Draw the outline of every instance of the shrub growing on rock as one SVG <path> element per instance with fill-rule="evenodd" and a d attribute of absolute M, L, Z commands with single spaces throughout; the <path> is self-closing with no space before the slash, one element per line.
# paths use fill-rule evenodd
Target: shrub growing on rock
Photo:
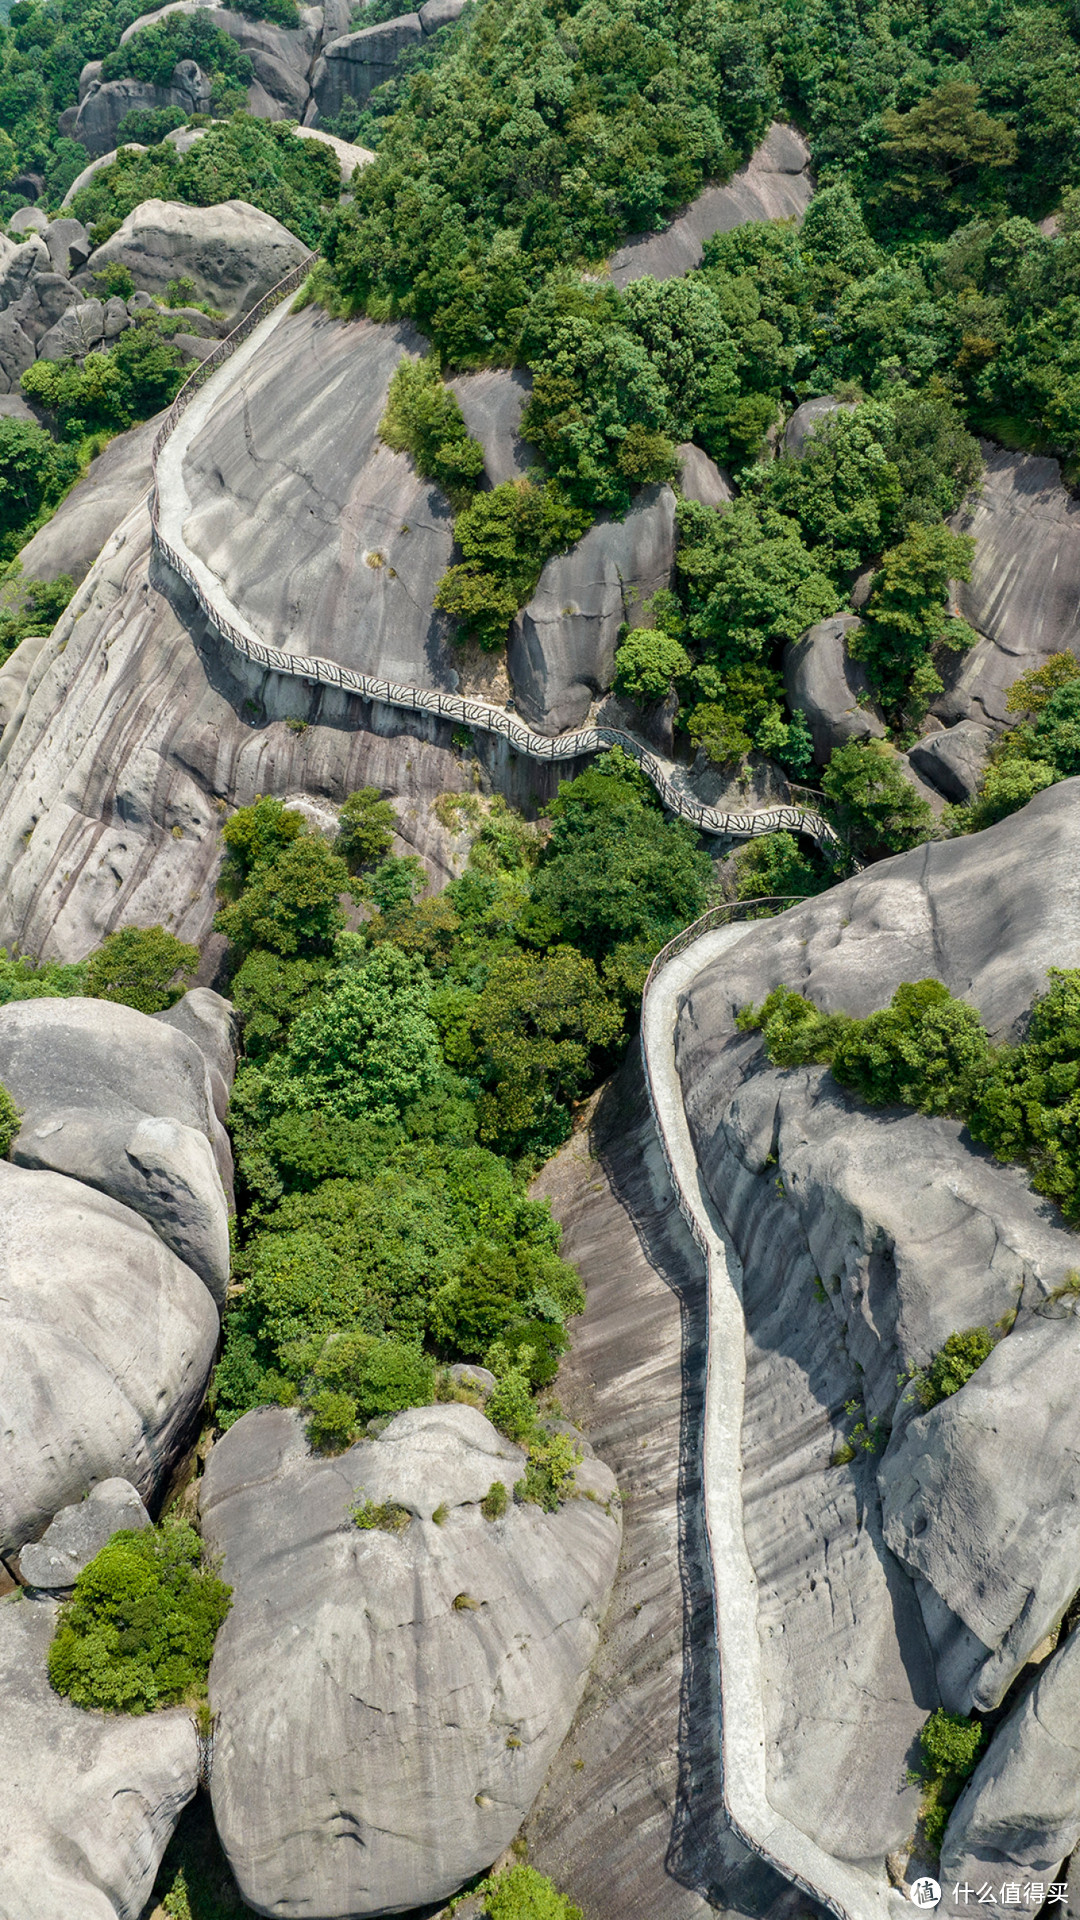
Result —
<path fill-rule="evenodd" d="M 125 927 L 112 932 L 86 963 L 83 989 L 87 995 L 125 1004 L 150 1015 L 174 1005 L 185 989 L 177 980 L 177 974 L 194 975 L 199 965 L 199 952 L 158 925 L 149 928 Z"/>
<path fill-rule="evenodd" d="M 923 1825 L 927 1843 L 936 1851 L 940 1849 L 949 1815 L 964 1783 L 974 1770 L 985 1742 L 985 1729 L 980 1721 L 939 1709 L 932 1714 L 920 1732 L 921 1775 L 913 1776 L 924 1783 Z"/>
<path fill-rule="evenodd" d="M 482 1890 L 486 1920 L 583 1920 L 582 1910 L 557 1891 L 552 1881 L 531 1867 L 518 1864 Z"/>
<path fill-rule="evenodd" d="M 379 425 L 380 436 L 389 447 L 410 453 L 418 472 L 440 485 L 453 502 L 463 502 L 483 477 L 483 448 L 469 435 L 457 398 L 442 380 L 437 357 L 430 356 L 422 360 L 403 359 L 390 380 L 386 410 Z"/>
<path fill-rule="evenodd" d="M 928 1409 L 957 1392 L 990 1355 L 994 1345 L 993 1336 L 986 1327 L 977 1327 L 951 1334 L 934 1357 L 918 1386 L 918 1397 L 923 1407 Z"/>
<path fill-rule="evenodd" d="M 51 1685 L 81 1707 L 137 1712 L 203 1699 L 215 1636 L 228 1611 L 231 1589 L 201 1564 L 201 1542 L 192 1528 L 168 1523 L 160 1529 L 117 1533 L 78 1576 L 72 1600 L 62 1608 L 47 1661 Z"/>
<path fill-rule="evenodd" d="M 688 671 L 691 663 L 688 654 L 678 641 L 659 629 L 635 628 L 630 631 L 617 650 L 615 660 L 615 683 L 618 690 L 643 705 L 665 698 L 674 680 Z"/>
<path fill-rule="evenodd" d="M 931 838 L 936 829 L 931 809 L 904 773 L 897 755 L 886 743 L 875 739 L 851 742 L 833 752 L 821 783 L 837 826 L 857 854 L 872 860 L 907 850 Z"/>
<path fill-rule="evenodd" d="M 365 787 L 348 795 L 340 810 L 337 850 L 345 860 L 351 874 L 380 861 L 389 853 L 397 823 L 397 815 L 391 803 L 381 797 L 377 787 Z"/>

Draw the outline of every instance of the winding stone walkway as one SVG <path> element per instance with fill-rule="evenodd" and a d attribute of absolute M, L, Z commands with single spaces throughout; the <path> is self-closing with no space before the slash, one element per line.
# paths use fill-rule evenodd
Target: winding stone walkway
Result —
<path fill-rule="evenodd" d="M 843 1920 L 898 1920 L 911 1909 L 902 1894 L 858 1867 L 832 1857 L 773 1808 L 769 1800 L 756 1578 L 744 1536 L 741 1478 L 745 1353 L 740 1261 L 715 1212 L 699 1168 L 684 1108 L 675 1054 L 675 1035 L 681 1000 L 697 974 L 746 935 L 748 924 L 717 924 L 723 909 L 710 913 L 670 944 L 654 961 L 642 1000 L 641 1041 L 646 1083 L 657 1131 L 679 1206 L 706 1261 L 708 1309 L 703 1465 L 705 1513 L 713 1580 L 720 1672 L 723 1799 L 734 1830 L 775 1868 Z"/>
<path fill-rule="evenodd" d="M 744 840 L 780 830 L 803 834 L 834 855 L 848 857 L 832 826 L 815 810 L 794 806 L 766 808 L 744 813 L 725 812 L 696 803 L 679 785 L 679 770 L 622 729 L 600 726 L 548 737 L 531 731 L 515 714 L 485 702 L 434 690 L 403 686 L 354 672 L 309 651 L 285 652 L 264 642 L 228 597 L 222 582 L 187 545 L 183 527 L 191 509 L 183 473 L 185 454 L 226 387 L 234 383 L 289 312 L 288 297 L 299 289 L 317 256 L 312 255 L 280 282 L 192 375 L 168 413 L 153 447 L 154 485 L 150 505 L 156 551 L 191 589 L 211 625 L 229 645 L 266 670 L 334 687 L 395 708 L 429 713 L 459 725 L 501 735 L 518 751 L 536 760 L 568 761 L 618 745 L 639 763 L 668 810 L 692 823 L 701 832 Z"/>

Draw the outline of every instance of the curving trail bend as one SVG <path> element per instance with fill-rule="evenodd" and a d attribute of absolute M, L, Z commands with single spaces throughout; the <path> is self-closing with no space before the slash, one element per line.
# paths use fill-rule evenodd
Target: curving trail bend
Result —
<path fill-rule="evenodd" d="M 319 256 L 313 253 L 279 282 L 191 375 L 167 414 L 152 448 L 153 487 L 149 501 L 155 551 L 192 591 L 208 621 L 226 643 L 263 668 L 315 684 L 328 685 L 392 707 L 435 714 L 439 718 L 506 738 L 515 750 L 539 761 L 567 761 L 618 745 L 638 762 L 667 809 L 705 833 L 743 840 L 782 830 L 804 835 L 830 854 L 848 857 L 832 826 L 816 810 L 790 805 L 738 813 L 702 806 L 680 790 L 672 777 L 676 770 L 622 729 L 605 726 L 585 728 L 550 737 L 533 732 L 520 718 L 502 708 L 455 694 L 407 686 L 356 673 L 318 655 L 288 653 L 263 642 L 228 599 L 220 581 L 185 545 L 182 529 L 186 511 L 182 478 L 183 457 L 207 410 L 205 402 L 182 428 L 184 416 L 203 388 L 255 333 L 270 332 L 284 314 L 282 303 L 300 288 Z"/>

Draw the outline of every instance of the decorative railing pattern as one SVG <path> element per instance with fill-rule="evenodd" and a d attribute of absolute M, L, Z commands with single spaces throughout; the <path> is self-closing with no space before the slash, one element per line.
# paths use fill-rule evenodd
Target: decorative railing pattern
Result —
<path fill-rule="evenodd" d="M 292 655 L 245 634 L 217 608 L 188 563 L 161 533 L 157 473 L 157 458 L 196 394 L 276 306 L 302 285 L 318 257 L 313 252 L 271 289 L 191 376 L 173 402 L 154 441 L 152 452 L 153 486 L 150 505 L 155 550 L 191 590 L 208 622 L 228 645 L 264 669 L 408 711 L 420 712 L 506 738 L 514 749 L 537 761 L 564 762 L 618 745 L 638 762 L 667 809 L 705 833 L 743 840 L 783 830 L 807 836 L 833 858 L 850 859 L 832 825 L 816 809 L 793 804 L 735 813 L 705 806 L 679 790 L 662 762 L 630 733 L 612 726 L 593 726 L 553 736 L 538 734 L 512 712 L 466 696 L 397 684 L 354 672 L 318 655 Z"/>

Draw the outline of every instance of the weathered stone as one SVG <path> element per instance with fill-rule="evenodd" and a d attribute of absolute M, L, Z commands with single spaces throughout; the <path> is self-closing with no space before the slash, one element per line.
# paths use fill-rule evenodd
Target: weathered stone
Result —
<path fill-rule="evenodd" d="M 40 235 L 33 233 L 18 247 L 0 235 L 0 309 L 7 309 L 21 298 L 31 278 L 50 270 L 51 264 L 48 252 Z"/>
<path fill-rule="evenodd" d="M 350 183 L 357 167 L 365 167 L 375 159 L 373 150 L 343 140 L 321 129 L 308 126 L 297 126 L 295 130 L 298 137 L 316 140 L 330 147 L 338 158 L 343 186 Z"/>
<path fill-rule="evenodd" d="M 425 0 L 425 4 L 419 8 L 418 16 L 422 30 L 427 36 L 456 21 L 463 10 L 466 0 Z"/>
<path fill-rule="evenodd" d="M 159 416 L 112 439 L 102 453 L 92 461 L 86 473 L 56 511 L 20 552 L 20 560 L 25 578 L 50 581 L 67 573 L 78 583 L 83 579 L 105 542 L 139 501 L 146 499 L 151 484 L 150 447 L 161 422 Z"/>
<path fill-rule="evenodd" d="M 1080 505 L 1061 484 L 1059 463 L 1051 459 L 1006 451 L 983 441 L 985 471 L 981 488 L 955 519 L 955 526 L 972 534 L 976 541 L 971 582 L 955 584 L 957 608 L 983 638 L 972 651 L 952 657 L 945 667 L 946 691 L 933 702 L 933 710 L 947 721 L 964 719 L 1001 724 L 1012 721 L 1005 704 L 1007 690 L 1019 675 L 1040 665 L 1049 654 L 1080 649 Z"/>
<path fill-rule="evenodd" d="M 260 118 L 278 119 L 302 117 L 309 100 L 308 75 L 319 35 L 319 15 L 315 9 L 301 9 L 299 26 L 285 29 L 273 22 L 250 17 L 237 10 L 214 5 L 212 0 L 179 0 L 138 18 L 121 36 L 122 46 L 134 35 L 174 13 L 207 12 L 214 27 L 232 37 L 251 58 L 255 77 L 248 91 L 248 111 Z"/>
<path fill-rule="evenodd" d="M 213 1793 L 217 1828 L 246 1901 L 286 1917 L 310 1913 L 381 1914 L 442 1900 L 496 1858 L 515 1833 L 572 1718 L 598 1638 L 598 1623 L 618 1560 L 619 1520 L 596 1499 L 571 1498 L 553 1514 L 511 1502 L 502 1520 L 487 1521 L 478 1504 L 496 1479 L 511 1488 L 523 1470 L 523 1455 L 473 1408 L 456 1404 L 399 1413 L 382 1435 L 329 1462 L 309 1456 L 298 1416 L 283 1410 L 256 1411 L 237 1423 L 212 1453 L 200 1496 L 204 1535 L 234 1590 L 232 1611 L 218 1638 L 209 1685 L 217 1723 Z M 350 1510 L 363 1501 L 399 1504 L 412 1518 L 398 1535 L 351 1525 Z"/>
<path fill-rule="evenodd" d="M 727 504 L 735 497 L 735 490 L 729 475 L 715 464 L 705 452 L 690 441 L 679 445 L 676 450 L 681 463 L 680 491 L 684 497 L 710 507 L 717 507 Z"/>
<path fill-rule="evenodd" d="M 199 297 L 237 320 L 306 255 L 308 248 L 276 220 L 240 200 L 230 200 L 211 207 L 196 207 L 150 199 L 137 206 L 112 237 L 94 252 L 89 263 L 92 273 L 113 262 L 127 266 L 142 288 L 160 294 L 175 277 L 189 278 L 195 283 Z"/>
<path fill-rule="evenodd" d="M 572 550 L 546 562 L 533 597 L 510 626 L 508 664 L 516 699 L 525 718 L 541 732 L 553 734 L 583 722 L 593 697 L 611 685 L 619 627 L 624 621 L 639 621 L 643 604 L 660 589 L 669 587 L 675 548 L 675 496 L 668 486 L 643 487 L 622 522 L 601 516 Z"/>
<path fill-rule="evenodd" d="M 460 375 L 447 384 L 458 400 L 469 433 L 483 447 L 485 476 L 491 486 L 522 478 L 541 463 L 537 450 L 520 436 L 521 415 L 531 395 L 532 377 L 526 369 L 486 369 L 479 372 Z"/>
<path fill-rule="evenodd" d="M 808 173 L 809 151 L 800 135 L 788 126 L 775 122 L 745 167 L 734 175 L 726 187 L 707 187 L 676 220 L 659 233 L 636 236 L 612 256 L 609 273 L 617 288 L 647 274 L 661 280 L 679 276 L 701 264 L 704 242 L 718 232 L 726 232 L 748 221 L 800 217 L 808 206 L 813 190 Z"/>
<path fill-rule="evenodd" d="M 38 342 L 37 358 L 56 361 L 68 358 L 81 358 L 91 351 L 102 348 L 105 333 L 103 304 L 98 298 L 73 303 Z"/>
<path fill-rule="evenodd" d="M 34 343 L 21 326 L 14 312 L 10 310 L 0 313 L 0 381 L 6 393 L 18 388 L 21 375 L 35 360 Z"/>
<path fill-rule="evenodd" d="M 1078 935 L 1071 876 L 1080 847 L 1075 794 L 1060 786 L 983 835 L 918 848 L 745 935 L 689 987 L 678 1027 L 678 1068 L 703 1179 L 740 1260 L 747 1329 L 747 1403 L 743 1431 L 743 1477 L 766 1490 L 761 1509 L 747 1508 L 747 1537 L 760 1584 L 759 1615 L 776 1807 L 844 1857 L 867 1857 L 870 1831 L 889 1849 L 886 1783 L 901 1780 L 918 1714 L 934 1705 L 933 1679 L 946 1706 L 965 1710 L 999 1697 L 1080 1582 L 1073 1378 L 1080 1327 L 1054 1300 L 1076 1263 L 1074 1240 L 1023 1173 L 974 1146 L 958 1122 L 860 1105 L 821 1067 L 786 1073 L 767 1066 L 757 1037 L 736 1030 L 736 1011 L 785 983 L 825 1010 L 863 1015 L 887 1003 L 899 982 L 935 976 L 978 1008 L 994 1038 L 1012 1035 Z M 959 1328 L 1009 1324 L 1015 1328 L 962 1391 L 927 1415 L 903 1383 Z M 873 1453 L 848 1448 L 850 1400 L 868 1433 L 894 1431 L 877 1478 Z M 872 1820 L 858 1792 L 834 1810 L 821 1783 L 846 1779 L 860 1771 L 876 1806 Z M 826 1596 L 816 1566 L 808 1593 L 805 1572 L 811 1539 L 822 1544 Z M 871 1700 L 878 1701 L 873 1727 L 858 1729 Z"/>
<path fill-rule="evenodd" d="M 150 1896 L 157 1868 L 183 1807 L 193 1797 L 198 1783 L 199 1747 L 193 1716 L 183 1709 L 137 1716 L 85 1712 L 51 1690 L 45 1664 L 57 1612 L 53 1602 L 10 1599 L 0 1602 L 0 1828 L 5 1840 L 0 1855 L 0 1912 L 6 1920 L 137 1920 Z"/>
<path fill-rule="evenodd" d="M 182 60 L 174 69 L 167 87 L 127 77 L 107 82 L 91 79 L 82 94 L 71 135 L 95 157 L 116 149 L 119 125 L 131 111 L 177 107 L 187 114 L 209 113 L 211 103 L 212 83 L 193 60 Z"/>
<path fill-rule="evenodd" d="M 228 1104 L 228 1097 L 235 1071 L 238 1046 L 236 1013 L 231 1003 L 211 989 L 196 987 L 188 991 L 172 1007 L 152 1016 L 156 1021 L 174 1028 L 196 1044 L 204 1055 L 210 1071 L 215 1107 L 219 1120 L 225 1121 Z"/>
<path fill-rule="evenodd" d="M 0 1552 L 13 1552 L 37 1536 L 60 1508 L 81 1499 L 98 1480 L 126 1477 L 149 1503 L 186 1442 L 204 1395 L 218 1340 L 218 1313 L 205 1286 L 130 1209 L 72 1178 L 0 1162 L 0 1415 L 6 1442 L 0 1454 Z"/>
<path fill-rule="evenodd" d="M 117 148 L 95 156 L 78 174 L 61 201 L 61 209 L 69 207 L 76 196 L 97 172 L 113 164 L 117 157 Z M 136 142 L 124 142 L 124 151 L 142 152 L 146 151 L 146 146 Z"/>
<path fill-rule="evenodd" d="M 185 458 L 183 472 L 191 507 L 184 524 L 184 540 L 222 582 L 233 603 L 267 642 L 290 652 L 312 651 L 351 668 L 406 684 L 451 689 L 456 675 L 448 619 L 433 609 L 436 586 L 453 557 L 452 515 L 446 496 L 417 474 L 408 455 L 391 451 L 377 437 L 391 376 L 403 357 L 416 357 L 427 344 L 407 325 L 342 324 L 311 307 L 280 324 L 235 387 L 217 395 Z"/>
<path fill-rule="evenodd" d="M 1007 1920 L 1017 1905 L 1002 1898 L 1005 1886 L 1014 1881 L 1049 1883 L 1066 1879 L 1061 1864 L 1080 1838 L 1080 1636 L 1073 1633 L 1043 1666 L 1034 1682 L 1001 1725 L 951 1815 L 942 1851 L 943 1914 L 959 1914 L 964 1903 L 956 1901 L 953 1890 L 967 1881 L 991 1887 L 995 1897 L 985 1904 L 989 1920 Z"/>
<path fill-rule="evenodd" d="M 417 13 L 404 13 L 382 23 L 349 33 L 329 43 L 323 50 L 312 72 L 311 87 L 319 116 L 326 118 L 338 114 L 347 96 L 362 107 L 374 89 L 388 79 L 400 54 L 423 39 L 423 30 Z"/>
<path fill-rule="evenodd" d="M 825 419 L 838 411 L 855 411 L 851 403 L 841 403 L 829 395 L 806 401 L 796 408 L 786 425 L 783 442 L 785 452 L 795 457 L 801 457 L 808 442 Z"/>
<path fill-rule="evenodd" d="M 143 1216 L 172 1252 L 200 1275 L 217 1300 L 223 1300 L 229 1269 L 227 1186 L 232 1173 L 227 1134 L 216 1116 L 207 1059 L 193 1039 L 131 1008 L 104 1000 L 31 999 L 0 1007 L 0 1077 L 21 1110 L 21 1130 L 11 1150 L 16 1164 L 63 1173 L 102 1190 Z"/>
<path fill-rule="evenodd" d="M 26 206 L 17 210 L 8 223 L 9 230 L 14 233 L 33 232 L 43 235 L 47 233 L 49 226 L 48 218 L 41 210 L 33 206 Z"/>
<path fill-rule="evenodd" d="M 851 657 L 846 645 L 846 635 L 860 624 L 854 615 L 836 614 L 819 623 L 784 650 L 783 665 L 786 692 L 791 709 L 804 712 L 813 740 L 815 759 L 819 765 L 825 765 L 834 749 L 851 741 L 884 737 L 885 729 L 862 664 Z"/>
<path fill-rule="evenodd" d="M 937 788 L 948 800 L 963 803 L 970 800 L 979 786 L 995 736 L 990 729 L 973 721 L 962 721 L 951 727 L 921 740 L 910 749 L 908 757 L 913 767 Z"/>
<path fill-rule="evenodd" d="M 75 218 L 63 218 L 49 222 L 43 237 L 55 270 L 62 275 L 68 276 L 83 267 L 86 263 L 92 250 L 86 228 Z"/>
<path fill-rule="evenodd" d="M 61 1593 L 73 1587 L 79 1575 L 116 1532 L 142 1530 L 152 1524 L 137 1490 L 124 1478 L 112 1478 L 95 1484 L 85 1501 L 60 1509 L 40 1541 L 23 1548 L 19 1557 L 20 1576 L 27 1585 L 36 1590 Z"/>
<path fill-rule="evenodd" d="M 1059 1620 L 1080 1583 L 1080 1481 L 1076 1469 L 1080 1432 L 1075 1382 L 1080 1346 L 1080 1320 L 1071 1317 L 1018 1326 L 959 1392 L 910 1422 L 889 1450 L 879 1472 L 886 1538 L 891 1549 L 966 1629 L 967 1673 L 958 1661 L 951 1672 L 948 1704 L 963 1712 L 995 1708 L 1018 1671 Z M 930 1632 L 943 1638 L 950 1625 L 931 1599 Z"/>

